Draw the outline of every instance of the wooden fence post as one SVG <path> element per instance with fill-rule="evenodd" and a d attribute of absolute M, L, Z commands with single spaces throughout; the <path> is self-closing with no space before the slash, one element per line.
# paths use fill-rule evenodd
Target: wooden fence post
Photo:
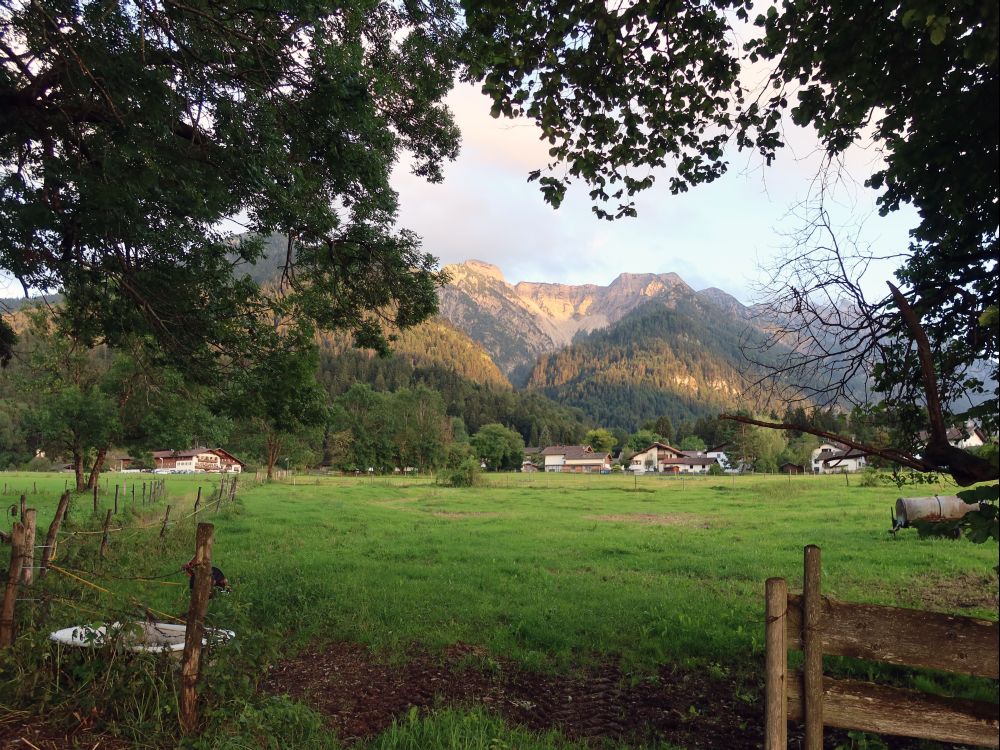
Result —
<path fill-rule="evenodd" d="M 196 546 L 194 565 L 194 580 L 186 623 L 185 638 L 181 674 L 180 717 L 181 728 L 184 733 L 192 733 L 196 727 L 198 719 L 197 696 L 197 684 L 200 670 L 202 643 L 204 635 L 204 622 L 212 583 L 211 564 L 214 526 L 208 523 L 199 523 L 197 527 Z"/>
<path fill-rule="evenodd" d="M 114 502 L 114 514 L 117 515 L 119 511 L 118 508 L 119 486 L 117 483 L 115 487 Z"/>
<path fill-rule="evenodd" d="M 162 539 L 165 535 L 167 527 L 171 506 L 167 505 L 159 537 Z"/>
<path fill-rule="evenodd" d="M 197 516 L 199 508 L 201 501 L 202 488 L 203 487 L 199 486 L 197 491 L 197 495 L 196 500 L 194 506 L 194 516 L 197 524 Z"/>
<path fill-rule="evenodd" d="M 99 554 L 99 558 L 103 560 L 106 554 L 109 540 L 109 528 L 112 514 L 112 510 L 109 508 L 106 513 L 105 520 L 103 526 L 103 534 Z"/>
<path fill-rule="evenodd" d="M 804 547 L 804 568 L 802 634 L 804 660 L 803 665 L 803 705 L 805 729 L 804 750 L 823 750 L 823 676 L 821 614 L 821 571 L 820 548 L 814 545 Z"/>
<path fill-rule="evenodd" d="M 19 502 L 19 516 L 21 521 L 23 522 L 25 512 L 26 512 L 26 494 L 21 494 Z"/>
<path fill-rule="evenodd" d="M 142 490 L 141 501 L 144 506 L 146 503 L 146 484 L 144 481 L 142 484 Z"/>
<path fill-rule="evenodd" d="M 11 538 L 11 558 L 8 578 L 0 610 L 0 648 L 7 648 L 12 645 L 14 638 L 14 616 L 17 593 L 22 571 L 23 561 L 23 552 L 25 540 L 24 525 L 19 522 L 15 522 L 12 527 Z"/>
<path fill-rule="evenodd" d="M 132 507 L 136 506 L 135 505 L 135 494 L 136 496 L 135 487 L 135 483 L 133 483 L 132 488 Z"/>
<path fill-rule="evenodd" d="M 765 593 L 766 606 L 765 615 L 766 678 L 765 683 L 765 750 L 787 750 L 787 642 L 786 638 L 787 606 L 787 582 L 780 578 L 770 578 L 766 580 Z"/>
<path fill-rule="evenodd" d="M 70 500 L 70 494 L 67 490 L 61 497 L 54 517 L 49 527 L 46 538 L 45 546 L 43 550 L 39 576 L 43 578 L 47 571 L 49 563 L 53 556 L 53 551 L 56 544 L 57 535 L 61 524 L 67 512 Z"/>
<path fill-rule="evenodd" d="M 93 488 L 93 513 L 96 515 L 98 511 L 98 486 L 96 482 Z"/>
<path fill-rule="evenodd" d="M 28 508 L 22 514 L 22 522 L 24 526 L 24 547 L 22 553 L 23 564 L 22 569 L 22 579 L 24 584 L 31 585 L 33 582 L 34 547 L 36 534 L 36 510 L 33 508 Z"/>

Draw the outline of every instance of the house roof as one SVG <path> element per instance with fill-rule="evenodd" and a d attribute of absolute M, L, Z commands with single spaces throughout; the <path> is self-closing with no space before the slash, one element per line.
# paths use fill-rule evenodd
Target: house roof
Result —
<path fill-rule="evenodd" d="M 568 459 L 580 459 L 594 456 L 593 449 L 589 446 L 579 445 L 558 445 L 548 447 L 541 451 L 541 455 L 546 456 L 554 456 L 561 455 Z"/>
<path fill-rule="evenodd" d="M 214 452 L 210 449 L 202 447 L 182 450 L 160 450 L 151 452 L 154 458 L 189 458 L 206 453 Z"/>
<path fill-rule="evenodd" d="M 855 459 L 867 456 L 867 452 L 851 448 L 833 451 L 823 451 L 819 456 L 825 463 L 838 462 L 845 459 Z"/>
<path fill-rule="evenodd" d="M 964 429 L 956 426 L 949 427 L 946 431 L 946 437 L 949 442 L 957 442 L 973 435 L 978 436 L 984 443 L 988 437 L 978 426 L 970 425 Z M 918 436 L 921 442 L 927 442 L 931 435 L 926 431 L 921 431 Z"/>
<path fill-rule="evenodd" d="M 639 453 L 644 453 L 649 451 L 654 448 L 666 450 L 679 455 L 684 455 L 683 451 L 667 444 L 660 442 L 654 442 L 648 446 L 642 451 Z"/>
<path fill-rule="evenodd" d="M 246 465 L 245 463 L 224 449 L 217 448 L 211 450 L 218 455 L 223 458 L 227 458 L 231 460 L 236 463 L 240 464 L 241 467 Z"/>
<path fill-rule="evenodd" d="M 566 461 L 587 462 L 605 462 L 610 460 L 610 453 L 604 453 L 590 452 L 575 456 L 566 455 Z"/>

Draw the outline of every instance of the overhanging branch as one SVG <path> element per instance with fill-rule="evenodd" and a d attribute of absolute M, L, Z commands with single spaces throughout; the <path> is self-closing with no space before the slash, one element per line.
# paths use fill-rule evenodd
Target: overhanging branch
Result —
<path fill-rule="evenodd" d="M 893 448 L 880 448 L 856 441 L 837 434 L 800 424 L 768 422 L 738 415 L 723 415 L 719 418 L 727 420 L 773 429 L 803 432 L 827 439 L 850 447 L 869 455 L 875 455 L 898 464 L 923 472 L 938 470 L 941 468 L 929 463 L 918 457 Z"/>

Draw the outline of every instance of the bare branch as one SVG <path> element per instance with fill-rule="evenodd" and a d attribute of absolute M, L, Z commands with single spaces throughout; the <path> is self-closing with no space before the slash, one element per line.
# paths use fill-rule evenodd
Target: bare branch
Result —
<path fill-rule="evenodd" d="M 796 431 L 814 435 L 842 444 L 860 451 L 868 455 L 875 455 L 895 463 L 923 472 L 938 470 L 940 468 L 925 461 L 921 458 L 893 448 L 879 448 L 833 433 L 806 425 L 787 423 L 770 422 L 742 416 L 721 414 L 721 419 L 773 429 L 788 431 Z"/>

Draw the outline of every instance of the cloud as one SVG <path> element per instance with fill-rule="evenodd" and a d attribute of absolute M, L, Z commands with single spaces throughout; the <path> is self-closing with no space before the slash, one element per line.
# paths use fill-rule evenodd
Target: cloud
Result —
<path fill-rule="evenodd" d="M 825 154 L 813 131 L 788 124 L 785 147 L 769 168 L 755 154 L 731 153 L 729 173 L 715 183 L 699 186 L 682 195 L 671 195 L 662 172 L 655 187 L 637 197 L 638 218 L 608 223 L 595 217 L 585 188 L 573 185 L 558 212 L 543 202 L 536 184 L 527 182 L 527 172 L 546 166 L 549 150 L 533 122 L 491 118 L 489 98 L 472 85 L 459 84 L 447 99 L 462 132 L 463 149 L 456 162 L 446 167 L 444 184 L 430 185 L 408 173 L 403 163 L 393 178 L 401 199 L 400 223 L 424 237 L 425 249 L 449 264 L 474 257 L 500 266 L 509 282 L 521 280 L 608 284 L 621 272 L 677 272 L 696 289 L 715 285 L 748 302 L 755 282 L 783 251 L 800 219 L 792 209 L 816 197 Z M 838 226 L 878 249 L 905 249 L 908 229 L 914 222 L 914 212 L 905 210 L 883 220 L 875 216 L 875 194 L 863 186 L 863 180 L 882 164 L 882 154 L 873 148 L 853 147 L 826 176 L 826 204 Z M 891 263 L 874 268 L 868 287 L 880 291 L 891 272 Z M 759 64 L 747 73 L 762 80 L 767 71 Z"/>

